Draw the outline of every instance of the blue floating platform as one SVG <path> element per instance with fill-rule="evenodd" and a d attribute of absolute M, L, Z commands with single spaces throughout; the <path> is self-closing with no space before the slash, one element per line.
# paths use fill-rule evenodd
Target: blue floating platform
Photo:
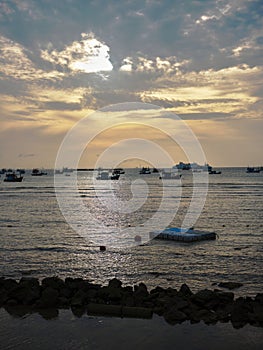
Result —
<path fill-rule="evenodd" d="M 162 231 L 151 232 L 150 234 L 150 238 L 160 239 L 167 240 L 171 240 L 175 241 L 188 243 L 206 240 L 215 240 L 216 238 L 216 234 L 215 232 L 211 232 L 203 231 L 192 229 L 187 229 L 175 227 L 171 227 L 173 228 L 168 228 Z"/>

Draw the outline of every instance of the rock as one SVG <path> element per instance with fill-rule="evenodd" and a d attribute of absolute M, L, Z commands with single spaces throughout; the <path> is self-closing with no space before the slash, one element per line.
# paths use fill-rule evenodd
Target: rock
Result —
<path fill-rule="evenodd" d="M 16 300 L 18 304 L 25 305 L 32 305 L 40 296 L 40 286 L 34 283 L 20 283 L 17 287 L 10 292 L 9 293 L 9 297 Z"/>
<path fill-rule="evenodd" d="M 45 288 L 50 287 L 57 290 L 64 288 L 65 285 L 63 280 L 55 276 L 53 277 L 48 277 L 43 279 L 42 282 L 42 286 Z"/>
<path fill-rule="evenodd" d="M 212 291 L 207 289 L 204 289 L 191 296 L 190 301 L 200 306 L 206 307 L 207 308 L 215 308 L 219 303 L 219 301 L 216 294 Z"/>
<path fill-rule="evenodd" d="M 57 306 L 58 305 L 58 301 L 59 293 L 57 290 L 50 287 L 48 287 L 42 291 L 42 293 L 41 297 L 36 304 L 36 307 L 39 308 L 53 308 Z"/>
<path fill-rule="evenodd" d="M 109 281 L 108 285 L 111 289 L 111 287 L 114 288 L 121 288 L 122 284 L 122 282 L 116 278 L 113 278 L 113 279 Z"/>
<path fill-rule="evenodd" d="M 122 294 L 120 289 L 119 288 L 109 287 L 108 288 L 108 299 L 111 301 L 120 301 L 122 297 Z"/>
<path fill-rule="evenodd" d="M 8 291 L 4 289 L 1 289 L 0 292 L 0 307 L 5 304 L 5 303 L 8 299 Z"/>
<path fill-rule="evenodd" d="M 5 290 L 10 291 L 13 289 L 15 289 L 18 285 L 18 284 L 15 280 L 11 279 L 5 279 L 1 282 L 3 283 L 2 285 Z"/>
<path fill-rule="evenodd" d="M 13 299 L 8 299 L 6 303 L 6 305 L 10 307 L 17 306 L 18 304 L 17 300 Z"/>
<path fill-rule="evenodd" d="M 27 288 L 39 288 L 39 282 L 37 278 L 29 277 L 22 277 L 19 282 L 19 285 Z"/>
<path fill-rule="evenodd" d="M 69 299 L 65 297 L 58 297 L 58 303 L 57 301 L 58 308 L 66 309 L 70 307 L 70 299 Z"/>
<path fill-rule="evenodd" d="M 164 319 L 165 317 L 166 322 L 171 324 L 180 323 L 186 320 L 187 318 L 186 314 L 183 312 L 179 310 L 175 307 L 172 307 L 172 308 L 166 311 L 163 315 Z"/>
<path fill-rule="evenodd" d="M 84 280 L 81 278 L 66 278 L 65 281 L 65 287 L 71 289 L 72 291 L 76 291 L 83 288 L 87 287 L 87 285 L 89 282 Z"/>
<path fill-rule="evenodd" d="M 232 307 L 231 314 L 230 318 L 234 328 L 240 328 L 244 326 L 249 320 L 249 318 L 248 313 L 254 310 L 252 308 L 248 303 L 247 304 L 243 298 L 239 298 L 233 303 Z"/>
<path fill-rule="evenodd" d="M 258 303 L 254 303 L 253 306 L 253 310 L 249 312 L 248 313 L 249 320 L 255 323 L 263 325 L 263 305 Z"/>
<path fill-rule="evenodd" d="M 213 324 L 217 322 L 218 318 L 217 314 L 206 309 L 200 309 L 193 313 L 190 317 L 190 319 L 194 321 L 198 321 L 202 320 L 207 324 Z"/>
<path fill-rule="evenodd" d="M 238 282 L 221 282 L 217 285 L 220 287 L 225 288 L 231 290 L 239 288 L 242 286 L 243 286 L 243 284 Z"/>
<path fill-rule="evenodd" d="M 148 298 L 149 294 L 146 286 L 144 283 L 140 283 L 137 287 L 137 285 L 134 286 L 134 291 L 133 296 L 135 304 L 135 305 L 140 307 L 144 306 L 144 302 L 148 300 Z"/>
<path fill-rule="evenodd" d="M 55 308 L 45 308 L 47 309 L 42 308 L 44 309 L 39 309 L 38 312 L 42 317 L 46 320 L 56 319 L 58 317 L 59 313 L 59 311 Z"/>
<path fill-rule="evenodd" d="M 255 301 L 261 304 L 263 304 L 263 293 L 258 293 L 255 298 Z"/>
<path fill-rule="evenodd" d="M 87 296 L 85 292 L 81 290 L 78 290 L 74 295 L 71 300 L 71 306 L 74 307 L 80 307 L 84 305 L 87 299 Z"/>
<path fill-rule="evenodd" d="M 156 295 L 165 293 L 165 289 L 159 286 L 157 286 L 157 287 L 151 290 L 150 293 L 151 294 L 156 294 Z"/>
<path fill-rule="evenodd" d="M 189 287 L 188 288 L 187 284 L 182 284 L 182 286 L 180 288 L 179 293 L 183 295 L 184 296 L 189 297 L 193 294 Z"/>
<path fill-rule="evenodd" d="M 234 298 L 234 293 L 232 292 L 225 292 L 216 290 L 215 292 L 214 290 L 214 292 L 220 303 L 224 304 L 228 304 L 233 302 Z"/>
<path fill-rule="evenodd" d="M 76 317 L 80 318 L 84 315 L 86 310 L 85 309 L 84 307 L 76 307 L 72 306 L 71 308 L 72 312 Z"/>
<path fill-rule="evenodd" d="M 59 291 L 59 293 L 60 297 L 69 298 L 71 298 L 73 296 L 74 292 L 69 288 L 65 285 L 65 287 L 61 288 Z"/>

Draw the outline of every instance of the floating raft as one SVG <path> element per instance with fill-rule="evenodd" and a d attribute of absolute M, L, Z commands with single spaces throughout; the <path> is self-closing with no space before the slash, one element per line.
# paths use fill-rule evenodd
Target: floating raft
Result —
<path fill-rule="evenodd" d="M 188 243 L 206 240 L 215 240 L 216 238 L 216 233 L 214 232 L 209 232 L 192 229 L 186 229 L 174 227 L 175 228 L 168 228 L 162 231 L 158 232 L 152 232 L 151 234 L 151 238 L 159 239 L 170 240 Z"/>

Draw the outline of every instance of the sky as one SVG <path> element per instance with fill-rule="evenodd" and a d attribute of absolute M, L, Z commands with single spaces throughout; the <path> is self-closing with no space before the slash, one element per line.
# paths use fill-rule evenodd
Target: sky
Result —
<path fill-rule="evenodd" d="M 144 0 L 103 1 L 99 0 L 0 0 L 0 167 L 38 167 L 53 168 L 59 147 L 66 133 L 80 120 L 109 105 L 128 102 L 139 102 L 157 105 L 169 113 L 175 113 L 191 128 L 202 146 L 208 162 L 215 166 L 234 166 L 263 165 L 262 147 L 263 115 L 263 0 Z M 105 150 L 105 139 L 101 134 L 91 148 L 94 156 Z M 175 161 L 187 160 L 176 150 L 173 156 Z M 107 137 L 114 144 L 117 130 Z M 88 157 L 84 158 L 82 166 L 90 166 Z M 128 140 L 134 133 L 125 132 Z M 154 132 L 149 139 L 154 141 Z M 170 118 L 163 118 L 164 124 Z"/>

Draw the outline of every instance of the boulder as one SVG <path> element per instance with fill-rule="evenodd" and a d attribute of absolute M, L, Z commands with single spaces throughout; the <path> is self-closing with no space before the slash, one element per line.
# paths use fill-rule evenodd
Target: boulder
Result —
<path fill-rule="evenodd" d="M 28 288 L 39 288 L 39 282 L 37 278 L 29 277 L 22 277 L 19 282 L 19 286 L 22 286 Z"/>
<path fill-rule="evenodd" d="M 64 288 L 64 286 L 65 284 L 63 280 L 55 276 L 53 277 L 48 277 L 43 279 L 42 282 L 42 287 L 46 288 L 49 287 L 58 290 Z"/>
<path fill-rule="evenodd" d="M 42 294 L 39 300 L 37 301 L 36 306 L 38 308 L 53 308 L 57 307 L 58 303 L 59 292 L 55 289 L 50 287 L 46 287 L 42 292 Z"/>
<path fill-rule="evenodd" d="M 192 292 L 188 286 L 188 285 L 184 283 L 180 288 L 179 293 L 184 296 L 186 297 L 190 297 L 193 293 Z"/>
<path fill-rule="evenodd" d="M 16 300 L 18 304 L 23 305 L 32 305 L 40 296 L 40 286 L 36 284 L 26 283 L 20 283 L 16 288 L 9 292 L 9 297 Z"/>
<path fill-rule="evenodd" d="M 121 288 L 122 284 L 122 282 L 116 278 L 113 278 L 113 279 L 109 281 L 108 286 L 111 288 Z"/>
<path fill-rule="evenodd" d="M 16 288 L 18 285 L 17 281 L 16 281 L 12 279 L 4 279 L 2 282 L 2 288 L 3 288 L 8 291 L 12 291 L 11 290 Z"/>
<path fill-rule="evenodd" d="M 186 320 L 187 318 L 186 314 L 182 311 L 178 310 L 175 306 L 164 312 L 163 317 L 165 318 L 166 322 L 171 324 L 180 323 Z"/>
<path fill-rule="evenodd" d="M 191 296 L 190 301 L 200 306 L 207 308 L 212 308 L 216 307 L 219 303 L 219 299 L 217 297 L 216 293 L 213 292 L 213 291 L 206 289 L 202 290 Z"/>
<path fill-rule="evenodd" d="M 81 290 L 78 290 L 74 295 L 71 300 L 71 306 L 74 307 L 82 307 L 85 303 L 87 299 L 87 296 L 85 292 Z"/>
<path fill-rule="evenodd" d="M 238 282 L 221 282 L 217 285 L 220 287 L 225 288 L 231 290 L 239 288 L 242 286 L 243 286 L 243 284 Z"/>

